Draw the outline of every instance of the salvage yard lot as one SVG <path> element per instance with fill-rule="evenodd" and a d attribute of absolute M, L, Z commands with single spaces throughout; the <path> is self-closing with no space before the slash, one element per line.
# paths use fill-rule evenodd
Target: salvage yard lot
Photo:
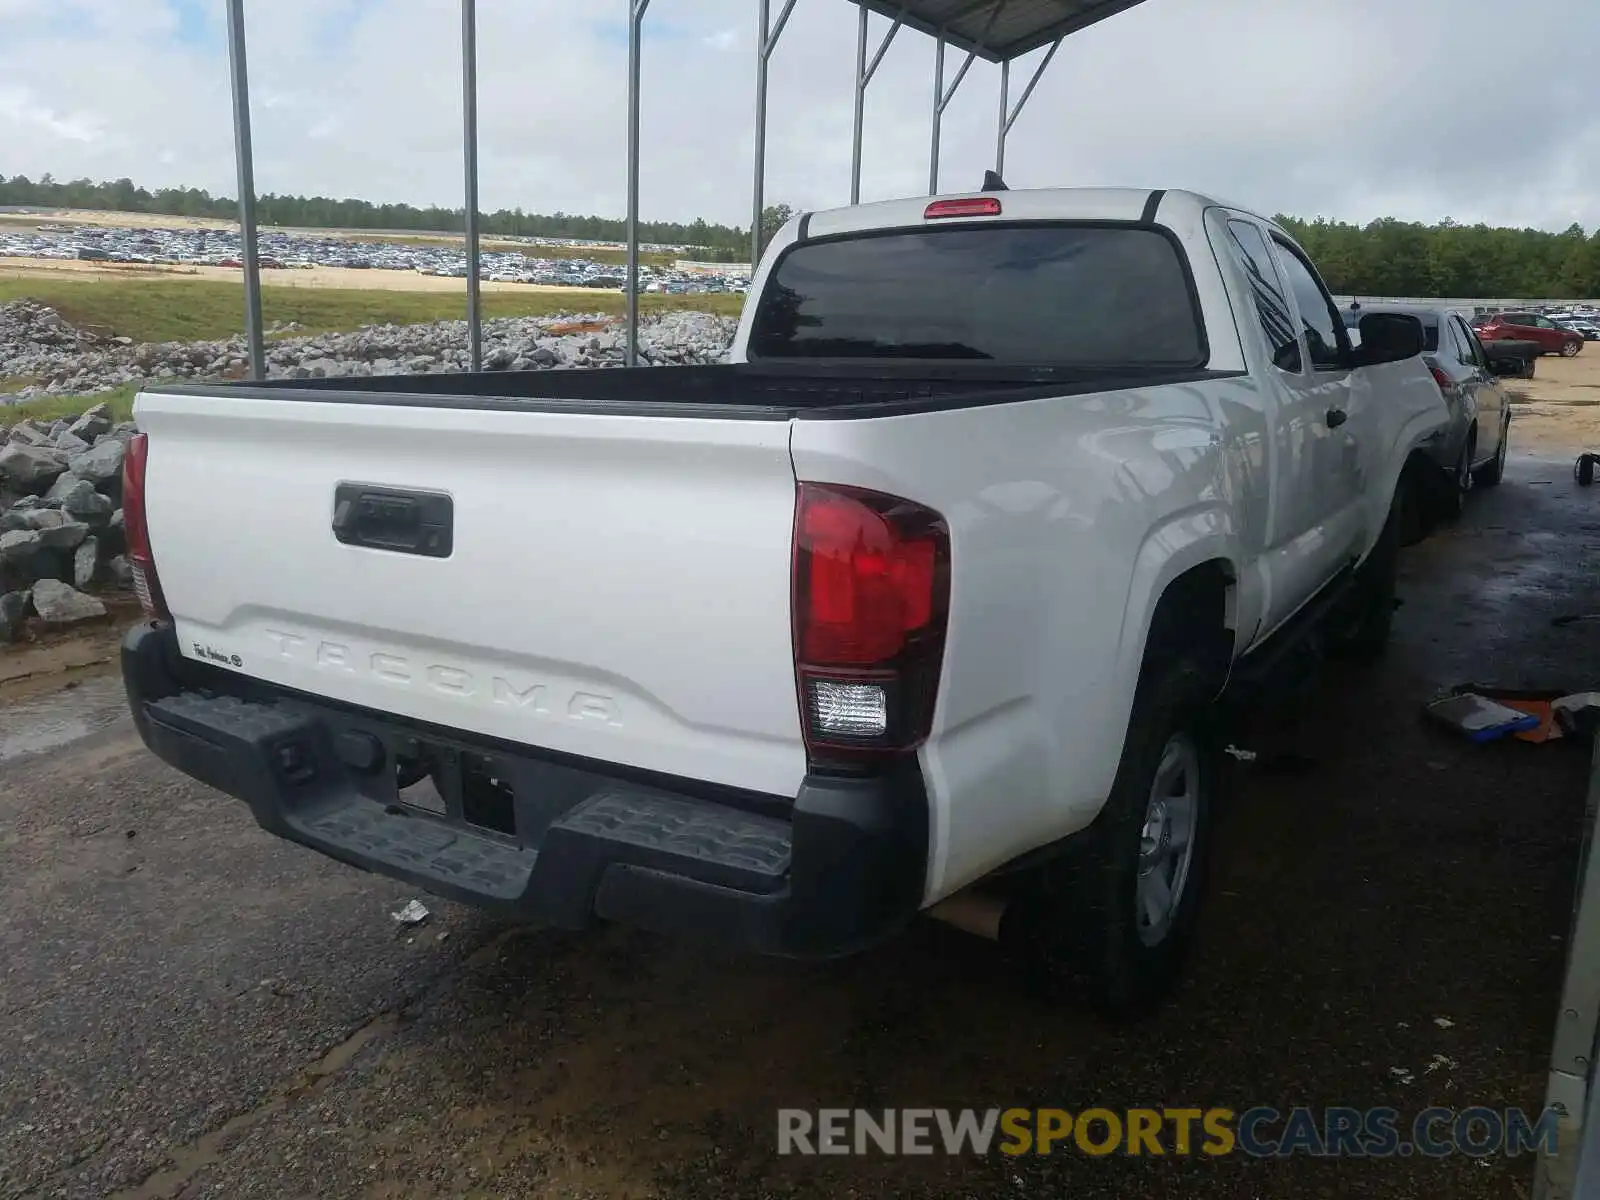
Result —
<path fill-rule="evenodd" d="M 922 924 L 877 951 L 836 964 L 757 961 L 615 928 L 586 935 L 506 926 L 479 912 L 432 901 L 432 921 L 403 931 L 387 915 L 414 894 L 261 834 L 243 809 L 145 755 L 126 717 L 115 677 L 76 677 L 71 690 L 18 692 L 0 712 L 0 993 L 7 1068 L 0 1077 L 0 1195 L 184 1197 L 709 1196 L 1186 1196 L 1526 1197 L 1531 1160 L 1411 1159 L 1342 1163 L 1089 1158 L 1070 1148 L 1046 1158 L 782 1159 L 775 1156 L 777 1107 L 1390 1105 L 1409 1115 L 1430 1104 L 1539 1107 L 1567 933 L 1587 756 L 1576 744 L 1473 746 L 1422 724 L 1418 707 L 1440 688 L 1466 681 L 1588 690 L 1600 679 L 1600 642 L 1589 623 L 1552 626 L 1551 618 L 1591 610 L 1600 555 L 1600 495 L 1572 484 L 1570 458 L 1599 440 L 1600 353 L 1543 362 L 1516 409 L 1506 484 L 1474 497 L 1465 520 L 1405 553 L 1394 648 L 1379 668 L 1330 670 L 1313 696 L 1255 719 L 1238 734 L 1259 765 L 1237 768 L 1190 977 L 1167 1008 L 1143 1023 L 1117 1027 L 1031 997 L 984 942 Z"/>

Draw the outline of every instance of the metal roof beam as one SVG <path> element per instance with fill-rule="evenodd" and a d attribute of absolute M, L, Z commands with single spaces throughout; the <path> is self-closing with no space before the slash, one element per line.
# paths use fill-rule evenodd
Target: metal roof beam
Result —
<path fill-rule="evenodd" d="M 994 0 L 974 0 L 946 13 L 939 0 L 908 0 L 903 4 L 895 0 L 850 0 L 889 18 L 900 16 L 903 24 L 935 38 L 943 36 L 947 43 L 963 51 L 975 52 L 979 58 L 998 63 L 1013 59 L 1120 13 L 1139 4 L 1143 0 L 1064 0 L 1052 7 L 1060 16 L 1043 13 L 1046 18 L 1029 28 L 1012 31 L 1007 41 L 998 41 L 989 35 L 953 27 L 983 11 Z"/>

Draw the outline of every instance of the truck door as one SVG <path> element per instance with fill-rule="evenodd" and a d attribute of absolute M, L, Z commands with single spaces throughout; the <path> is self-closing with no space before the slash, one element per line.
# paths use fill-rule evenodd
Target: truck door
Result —
<path fill-rule="evenodd" d="M 1354 402 L 1343 327 L 1315 276 L 1308 277 L 1318 305 L 1296 300 L 1306 287 L 1308 268 L 1291 252 L 1270 250 L 1268 231 L 1252 217 L 1233 213 L 1227 223 L 1229 249 L 1249 282 L 1269 362 L 1262 370 L 1264 385 L 1272 391 L 1271 452 L 1272 493 L 1266 551 L 1261 564 L 1265 594 L 1260 634 L 1264 635 L 1301 607 L 1338 569 L 1352 539 L 1346 526 L 1360 515 L 1357 499 L 1359 464 L 1352 455 L 1355 442 L 1343 428 L 1364 406 Z"/>
<path fill-rule="evenodd" d="M 1363 549 L 1367 513 L 1362 499 L 1377 467 L 1379 413 L 1374 410 L 1371 381 L 1366 372 L 1354 370 L 1348 335 L 1332 298 L 1306 257 L 1286 240 L 1274 235 L 1274 250 L 1297 311 L 1305 352 L 1303 376 L 1288 385 L 1303 392 L 1308 405 L 1309 467 L 1316 491 L 1315 518 L 1322 531 L 1322 552 L 1317 557 L 1318 585 Z"/>

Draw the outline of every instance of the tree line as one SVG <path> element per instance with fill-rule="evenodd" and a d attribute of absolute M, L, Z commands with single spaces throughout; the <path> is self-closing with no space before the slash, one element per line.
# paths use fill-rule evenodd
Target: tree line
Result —
<path fill-rule="evenodd" d="M 1449 219 L 1430 225 L 1383 218 L 1362 226 L 1319 218 L 1309 222 L 1281 214 L 1275 219 L 1299 241 L 1335 294 L 1407 297 L 1586 299 L 1600 297 L 1600 229 L 1591 237 L 1577 223 L 1560 233 L 1484 225 L 1461 225 Z"/>
<path fill-rule="evenodd" d="M 1303 244 L 1334 293 L 1359 295 L 1509 298 L 1600 298 L 1600 229 L 1590 236 L 1577 223 L 1562 232 L 1459 224 L 1449 219 L 1431 225 L 1386 218 L 1359 225 L 1319 217 L 1310 221 L 1282 215 L 1275 218 Z M 128 179 L 97 183 L 84 179 L 61 183 L 47 174 L 38 180 L 0 175 L 0 205 L 128 211 L 160 215 L 235 219 L 235 201 L 195 188 L 144 189 Z M 262 224 L 306 228 L 455 232 L 463 230 L 463 210 L 329 198 L 267 194 L 257 198 L 258 219 Z M 483 214 L 480 228 L 488 235 L 619 241 L 626 237 L 623 220 L 593 216 L 527 213 L 519 207 Z M 700 248 L 707 257 L 725 262 L 748 259 L 749 230 L 700 220 L 692 222 L 640 222 L 642 241 Z M 791 211 L 781 204 L 765 210 L 762 233 L 769 237 Z"/>

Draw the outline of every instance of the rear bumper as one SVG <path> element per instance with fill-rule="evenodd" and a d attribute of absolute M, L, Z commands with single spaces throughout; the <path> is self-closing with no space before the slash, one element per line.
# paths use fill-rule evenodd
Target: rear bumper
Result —
<path fill-rule="evenodd" d="M 917 762 L 903 759 L 872 778 L 808 776 L 793 801 L 648 776 L 304 696 L 180 657 L 171 627 L 154 623 L 133 629 L 122 646 L 122 671 L 132 713 L 145 745 L 168 764 L 247 803 L 261 828 L 357 867 L 410 882 L 431 893 L 568 928 L 583 928 L 596 918 L 792 957 L 832 957 L 867 947 L 903 926 L 921 906 L 928 846 L 928 803 Z M 437 815 L 400 803 L 394 762 L 408 752 L 421 752 L 433 765 L 445 812 Z"/>

